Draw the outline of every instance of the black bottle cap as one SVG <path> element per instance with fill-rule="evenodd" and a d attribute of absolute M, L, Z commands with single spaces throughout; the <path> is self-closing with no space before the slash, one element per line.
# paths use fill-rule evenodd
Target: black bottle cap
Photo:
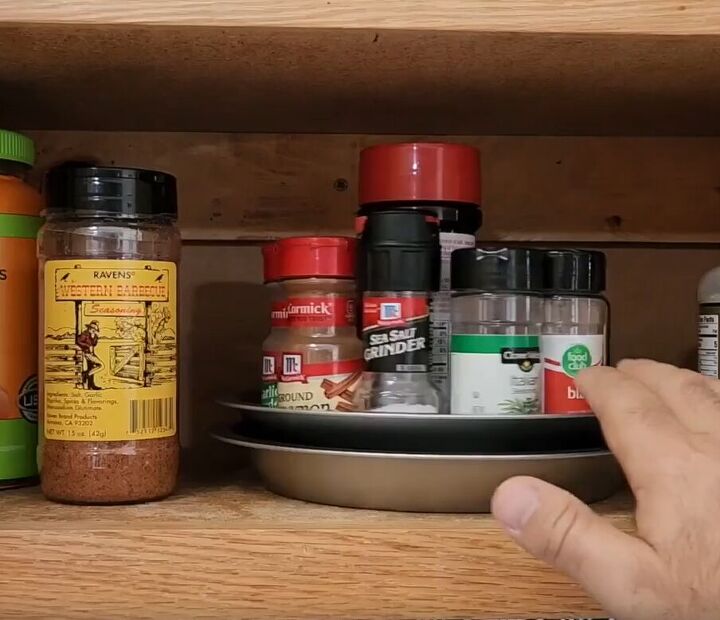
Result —
<path fill-rule="evenodd" d="M 451 286 L 453 290 L 468 290 L 523 292 L 543 292 L 543 254 L 541 250 L 521 248 L 486 249 L 465 248 L 454 251 L 451 256 Z"/>
<path fill-rule="evenodd" d="M 578 250 L 549 250 L 545 252 L 545 283 L 544 288 L 549 292 L 595 295 L 602 293 L 606 286 L 606 258 L 604 253 L 598 251 Z"/>
<path fill-rule="evenodd" d="M 369 213 L 360 242 L 359 287 L 364 291 L 406 291 L 425 292 L 438 290 L 440 277 L 440 248 L 437 222 L 431 213 L 411 210 L 390 210 Z"/>
<path fill-rule="evenodd" d="M 91 165 L 71 163 L 58 166 L 49 171 L 45 180 L 48 213 L 82 214 L 84 216 L 117 216 L 124 217 L 147 216 L 162 216 L 175 219 L 177 215 L 177 199 L 176 180 L 174 176 L 161 172 L 139 169 L 91 166 Z"/>

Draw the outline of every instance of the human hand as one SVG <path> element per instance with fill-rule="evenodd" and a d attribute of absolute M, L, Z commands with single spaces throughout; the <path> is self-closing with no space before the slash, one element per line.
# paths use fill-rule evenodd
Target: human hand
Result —
<path fill-rule="evenodd" d="M 612 616 L 624 620 L 705 620 L 720 618 L 720 404 L 720 382 L 687 370 L 646 360 L 626 360 L 616 368 L 602 367 L 587 369 L 578 377 L 578 386 L 596 413 L 608 444 L 622 466 L 636 499 L 637 537 L 620 532 L 574 496 L 548 483 L 530 477 L 516 477 L 499 486 L 493 499 L 493 513 L 511 535 L 527 551 L 567 574 L 584 587 Z"/>

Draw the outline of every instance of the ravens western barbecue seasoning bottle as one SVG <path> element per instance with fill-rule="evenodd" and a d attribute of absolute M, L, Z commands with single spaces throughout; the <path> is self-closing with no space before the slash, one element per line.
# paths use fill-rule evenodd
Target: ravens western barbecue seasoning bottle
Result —
<path fill-rule="evenodd" d="M 328 411 L 351 411 L 355 387 L 362 372 L 362 344 L 356 334 L 355 303 L 355 285 L 356 239 L 343 237 L 297 237 L 280 240 L 278 246 L 280 256 L 278 274 L 281 284 L 287 322 L 280 342 L 276 341 L 279 367 L 278 404 L 279 408 Z"/>
<path fill-rule="evenodd" d="M 0 317 L 3 321 L 0 336 L 0 489 L 15 487 L 34 482 L 37 476 L 36 452 L 37 438 L 37 264 L 35 241 L 40 224 L 41 199 L 39 193 L 24 181 L 34 162 L 34 147 L 31 140 L 16 133 L 0 130 Z"/>
<path fill-rule="evenodd" d="M 362 238 L 360 256 L 363 294 L 363 332 L 365 371 L 356 393 L 355 408 L 362 411 L 382 411 L 398 413 L 439 413 L 441 395 L 430 379 L 429 306 L 430 294 L 438 289 L 440 251 L 436 221 L 423 211 L 374 211 L 368 217 Z"/>
<path fill-rule="evenodd" d="M 66 165 L 51 170 L 46 179 L 47 204 L 46 221 L 39 236 L 40 271 L 41 443 L 40 458 L 42 491 L 50 499 L 64 502 L 102 504 L 137 502 L 163 498 L 173 491 L 177 477 L 179 454 L 177 427 L 177 340 L 178 336 L 176 268 L 180 253 L 180 238 L 175 224 L 177 209 L 175 178 L 169 175 L 147 170 Z"/>
<path fill-rule="evenodd" d="M 485 415 L 523 415 L 540 413 L 541 384 L 540 337 L 543 318 L 543 251 L 517 247 L 496 250 L 474 249 L 457 250 L 452 257 L 452 285 L 453 289 L 451 355 L 451 413 L 456 414 Z"/>
<path fill-rule="evenodd" d="M 540 344 L 543 367 L 543 391 L 544 413 L 553 414 L 590 413 L 591 407 L 576 387 L 575 378 L 584 368 L 607 364 L 607 337 L 609 306 L 602 294 L 605 289 L 605 256 L 602 252 L 577 250 L 550 250 L 545 252 L 544 261 L 545 296 L 544 309 L 545 316 Z"/>
<path fill-rule="evenodd" d="M 359 199 L 361 207 L 358 213 L 357 228 L 360 233 L 367 215 L 376 211 L 400 209 L 430 211 L 438 220 L 441 251 L 441 276 L 439 292 L 433 293 L 430 318 L 431 326 L 431 373 L 433 381 L 441 392 L 441 409 L 446 413 L 449 406 L 449 386 L 448 382 L 450 307 L 450 255 L 457 249 L 475 247 L 475 235 L 482 222 L 480 152 L 473 147 L 463 144 L 441 143 L 399 143 L 374 146 L 361 151 L 359 173 Z"/>

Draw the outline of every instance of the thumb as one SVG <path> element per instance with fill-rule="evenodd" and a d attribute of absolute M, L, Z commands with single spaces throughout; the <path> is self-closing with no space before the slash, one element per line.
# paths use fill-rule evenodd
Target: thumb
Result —
<path fill-rule="evenodd" d="M 506 481 L 497 488 L 492 501 L 492 512 L 514 539 L 531 554 L 563 572 L 576 581 L 612 615 L 636 619 L 659 618 L 664 608 L 658 595 L 662 572 L 659 559 L 651 548 L 643 541 L 621 532 L 568 492 L 535 478 L 517 477 Z"/>

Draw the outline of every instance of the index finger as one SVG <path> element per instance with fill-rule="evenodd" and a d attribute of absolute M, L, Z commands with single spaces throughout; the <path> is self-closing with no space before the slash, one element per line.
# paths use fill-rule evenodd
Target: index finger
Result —
<path fill-rule="evenodd" d="M 584 370 L 577 378 L 578 387 L 599 419 L 607 444 L 619 461 L 633 490 L 647 486 L 661 474 L 671 474 L 676 467 L 677 459 L 683 459 L 688 450 L 684 437 L 686 431 L 658 395 L 640 381 L 621 371 L 611 367 L 596 367 Z"/>

